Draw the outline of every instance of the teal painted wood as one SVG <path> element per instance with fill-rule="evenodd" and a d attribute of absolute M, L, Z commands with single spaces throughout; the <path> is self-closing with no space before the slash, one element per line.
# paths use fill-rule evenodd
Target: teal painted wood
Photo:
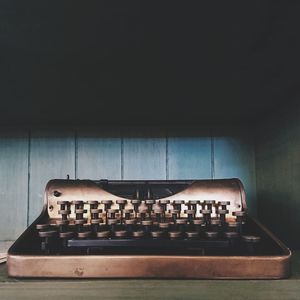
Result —
<path fill-rule="evenodd" d="M 147 180 L 154 179 L 166 179 L 166 140 L 165 133 L 146 129 L 138 129 L 134 131 L 130 130 L 123 131 L 124 138 L 123 143 L 123 167 L 122 165 L 123 173 L 123 179 L 143 179 Z"/>
<path fill-rule="evenodd" d="M 78 130 L 78 139 L 77 146 L 78 144 L 77 157 L 77 170 L 78 178 L 83 179 L 121 179 L 121 147 L 122 143 L 119 130 L 107 129 L 97 129 L 93 128 L 93 129 Z"/>
<path fill-rule="evenodd" d="M 214 140 L 213 144 L 214 160 L 214 168 L 215 178 L 239 178 L 243 183 L 245 188 L 249 212 L 253 215 L 257 215 L 256 194 L 255 154 L 254 149 L 254 145 L 251 136 L 246 128 L 239 131 L 230 128 L 217 131 L 214 131 Z"/>
<path fill-rule="evenodd" d="M 0 240 L 14 240 L 23 232 L 27 225 L 28 183 L 28 134 L 26 131 L 18 130 L 10 130 L 6 129 L 0 131 L 0 189 L 1 193 L 0 208 Z"/>
<path fill-rule="evenodd" d="M 75 136 L 73 131 L 56 130 L 50 131 L 46 131 L 33 131 L 31 135 L 30 150 L 30 178 L 29 209 L 29 221 L 31 222 L 38 216 L 41 211 L 43 203 L 43 195 L 46 184 L 50 179 L 57 178 L 66 178 L 67 174 L 69 174 L 71 178 L 75 178 Z"/>
<path fill-rule="evenodd" d="M 209 130 L 205 129 L 195 130 L 196 129 L 190 130 L 177 129 L 168 132 L 168 141 L 167 145 L 168 149 L 167 154 L 167 175 L 168 179 L 204 179 L 211 178 L 212 173 L 211 166 L 211 139 Z"/>

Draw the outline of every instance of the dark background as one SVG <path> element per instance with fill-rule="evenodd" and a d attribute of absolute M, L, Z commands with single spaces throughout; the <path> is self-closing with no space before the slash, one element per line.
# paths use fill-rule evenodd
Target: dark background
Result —
<path fill-rule="evenodd" d="M 269 111 L 284 105 L 289 101 L 296 101 L 299 91 L 299 12 L 300 2 L 296 1 L 80 1 L 6 1 L 0 0 L 0 25 L 1 93 L 0 124 L 48 125 L 61 124 L 152 124 L 163 123 L 170 124 L 181 123 L 192 124 L 206 122 L 246 122 L 263 118 Z"/>

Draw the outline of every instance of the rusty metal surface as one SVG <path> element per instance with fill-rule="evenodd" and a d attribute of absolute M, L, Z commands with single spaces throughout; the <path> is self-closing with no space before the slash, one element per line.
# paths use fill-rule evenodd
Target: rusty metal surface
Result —
<path fill-rule="evenodd" d="M 231 215 L 233 211 L 246 210 L 246 199 L 244 189 L 242 183 L 237 179 L 221 179 L 217 180 L 198 180 L 194 182 L 184 190 L 164 199 L 175 200 L 184 200 L 186 203 L 190 200 L 205 200 L 230 201 L 230 205 L 228 206 L 229 214 Z M 81 200 L 85 201 L 92 200 L 112 200 L 113 202 L 112 208 L 119 208 L 116 204 L 116 199 L 124 199 L 108 192 L 103 189 L 90 180 L 50 180 L 46 187 L 44 198 L 44 204 L 47 208 L 48 214 L 50 219 L 56 219 L 60 217 L 58 213 L 59 207 L 57 204 L 57 200 L 67 200 L 65 201 Z M 125 209 L 131 209 L 133 208 L 132 204 L 128 201 L 126 205 Z M 54 197 L 55 190 L 62 194 L 58 197 Z M 70 213 L 70 219 L 74 218 L 74 213 Z M 168 209 L 173 208 L 169 204 Z M 182 209 L 188 209 L 185 205 Z M 157 202 L 162 199 L 156 199 Z M 87 214 L 87 218 L 89 219 L 89 214 Z"/>
<path fill-rule="evenodd" d="M 46 256 L 18 256 L 10 255 L 8 258 L 8 270 L 9 276 L 20 277 L 60 277 L 83 278 L 81 277 L 110 278 L 116 277 L 123 278 L 195 278 L 218 279 L 226 278 L 231 279 L 275 279 L 288 277 L 290 270 L 289 266 L 290 254 L 286 254 L 288 255 L 275 257 L 238 256 L 234 257 L 220 256 L 145 256 L 136 255 L 124 256 L 119 255 L 115 256 L 56 256 L 52 257 Z"/>
<path fill-rule="evenodd" d="M 253 220 L 259 228 L 280 247 L 282 255 L 266 256 L 216 256 L 162 255 L 58 255 L 30 255 L 16 254 L 21 240 L 25 239 L 33 229 L 36 223 L 42 221 L 50 222 L 58 217 L 57 197 L 52 196 L 56 189 L 61 193 L 60 200 L 102 200 L 106 199 L 115 201 L 120 198 L 105 191 L 91 181 L 76 181 L 54 180 L 49 182 L 46 188 L 44 209 L 38 219 L 27 229 L 10 249 L 8 255 L 8 275 L 14 277 L 31 277 L 98 278 L 184 278 L 229 279 L 275 279 L 288 277 L 290 272 L 290 261 L 291 251 L 270 232 L 258 222 Z M 224 200 L 232 201 L 230 211 L 242 210 L 246 209 L 246 203 L 244 190 L 242 184 L 236 179 L 228 180 L 207 180 L 195 181 L 186 189 L 168 198 L 172 200 Z"/>

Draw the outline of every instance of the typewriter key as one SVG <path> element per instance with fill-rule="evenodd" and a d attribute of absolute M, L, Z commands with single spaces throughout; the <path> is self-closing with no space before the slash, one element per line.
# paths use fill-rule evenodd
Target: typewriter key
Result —
<path fill-rule="evenodd" d="M 209 225 L 210 224 L 211 216 L 212 211 L 208 209 L 207 209 L 200 210 L 200 213 L 202 213 L 203 217 L 204 220 L 206 225 Z"/>
<path fill-rule="evenodd" d="M 195 239 L 199 237 L 199 233 L 196 231 L 192 231 L 190 232 L 186 232 L 186 234 L 187 238 L 191 239 Z"/>
<path fill-rule="evenodd" d="M 172 217 L 172 221 L 175 223 L 176 223 L 176 219 L 179 218 L 180 214 L 180 210 L 172 209 L 174 210 L 171 210 L 169 211 Z"/>
<path fill-rule="evenodd" d="M 239 234 L 236 232 L 228 231 L 230 232 L 224 232 L 224 236 L 229 239 L 234 239 L 239 237 Z"/>
<path fill-rule="evenodd" d="M 125 220 L 129 220 L 131 216 L 131 215 L 133 212 L 133 210 L 131 209 L 127 209 L 123 211 L 125 216 Z"/>
<path fill-rule="evenodd" d="M 69 224 L 69 220 L 66 220 L 60 219 L 55 221 L 57 225 L 68 225 Z"/>
<path fill-rule="evenodd" d="M 169 232 L 168 232 L 170 239 L 177 239 L 182 237 L 182 232 L 178 231 L 171 231 Z"/>
<path fill-rule="evenodd" d="M 79 239 L 83 238 L 87 238 L 91 237 L 91 231 L 86 231 L 82 232 L 78 232 L 77 234 L 78 238 L 81 238 Z"/>
<path fill-rule="evenodd" d="M 261 237 L 257 236 L 249 235 L 243 235 L 242 238 L 244 242 L 251 243 L 259 243 L 261 241 Z"/>
<path fill-rule="evenodd" d="M 60 234 L 59 232 L 59 237 L 63 239 L 69 239 L 73 238 L 74 234 L 74 232 L 61 232 Z"/>
<path fill-rule="evenodd" d="M 91 224 L 96 225 L 101 223 L 104 221 L 101 219 L 91 219 Z"/>
<path fill-rule="evenodd" d="M 135 214 L 135 218 L 137 218 L 138 210 L 139 212 L 139 207 L 141 203 L 141 200 L 136 199 L 132 199 L 134 200 L 131 200 L 132 206 L 133 204 Z"/>
<path fill-rule="evenodd" d="M 181 208 L 184 203 L 184 200 L 174 200 L 172 204 L 174 209 L 175 210 L 179 210 L 177 211 L 181 212 Z"/>
<path fill-rule="evenodd" d="M 171 224 L 166 222 L 162 222 L 158 224 L 159 228 L 164 229 L 168 229 L 170 225 Z"/>
<path fill-rule="evenodd" d="M 132 234 L 133 237 L 136 238 L 141 238 L 145 236 L 145 235 L 144 231 L 133 231 Z"/>
<path fill-rule="evenodd" d="M 196 212 L 197 210 L 197 205 L 201 203 L 200 202 L 199 200 L 190 200 L 188 203 L 188 209 L 193 210 Z"/>
<path fill-rule="evenodd" d="M 152 237 L 155 238 L 162 238 L 164 233 L 163 231 L 152 231 L 151 234 Z"/>
<path fill-rule="evenodd" d="M 240 224 L 244 224 L 245 220 L 246 212 L 244 211 L 236 211 L 231 214 L 234 216 L 236 216 L 236 221 L 242 223 Z"/>
<path fill-rule="evenodd" d="M 214 239 L 218 237 L 218 232 L 212 231 L 206 231 L 205 234 L 206 237 L 210 239 Z"/>
<path fill-rule="evenodd" d="M 193 223 L 192 222 L 195 217 L 195 215 L 196 211 L 191 209 L 187 209 L 189 210 L 185 210 L 184 213 L 187 214 L 187 218 L 189 223 Z"/>
<path fill-rule="evenodd" d="M 79 220 L 74 220 L 74 224 L 78 225 L 82 225 L 87 223 L 87 219 L 77 219 Z"/>
<path fill-rule="evenodd" d="M 46 230 L 50 229 L 50 225 L 48 224 L 37 224 L 36 227 L 37 230 L 42 230 L 46 231 Z"/>
<path fill-rule="evenodd" d="M 135 219 L 127 219 L 126 221 L 125 219 L 125 224 L 128 225 L 133 225 L 137 222 L 136 221 Z"/>
<path fill-rule="evenodd" d="M 154 212 L 156 217 L 156 221 L 159 223 L 161 222 L 163 213 L 164 213 L 163 209 L 160 207 L 159 207 L 155 209 Z"/>
<path fill-rule="evenodd" d="M 115 231 L 114 236 L 115 234 L 115 237 L 119 238 L 123 238 L 127 236 L 128 234 L 128 232 L 124 230 L 119 230 L 121 231 Z"/>
<path fill-rule="evenodd" d="M 96 235 L 97 235 L 98 238 L 108 238 L 110 235 L 110 231 L 98 231 Z"/>
<path fill-rule="evenodd" d="M 47 231 L 39 231 L 38 235 L 40 236 L 38 237 L 44 238 L 55 237 L 57 235 L 57 231 L 51 230 Z"/>
<path fill-rule="evenodd" d="M 212 206 L 215 205 L 215 200 L 205 200 L 204 203 L 206 205 L 207 209 L 208 210 L 212 211 Z"/>

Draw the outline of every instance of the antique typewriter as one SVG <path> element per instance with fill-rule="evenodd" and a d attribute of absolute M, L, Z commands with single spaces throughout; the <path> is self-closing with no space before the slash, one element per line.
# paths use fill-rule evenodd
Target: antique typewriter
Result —
<path fill-rule="evenodd" d="M 220 179 L 222 180 L 168 181 L 52 180 L 46 185 L 44 207 L 41 214 L 18 239 L 8 251 L 8 274 L 14 277 L 68 277 L 85 278 L 89 277 L 110 278 L 114 277 L 125 278 L 131 277 L 166 278 L 234 278 L 238 279 L 255 278 L 283 278 L 289 275 L 289 264 L 291 253 L 278 239 L 259 223 L 248 215 L 244 188 L 239 179 Z"/>

